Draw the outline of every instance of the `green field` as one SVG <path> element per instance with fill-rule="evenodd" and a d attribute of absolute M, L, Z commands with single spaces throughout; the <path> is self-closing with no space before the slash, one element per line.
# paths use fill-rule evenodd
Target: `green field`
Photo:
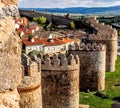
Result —
<path fill-rule="evenodd" d="M 116 62 L 116 71 L 114 72 L 106 72 L 106 89 L 100 93 L 107 95 L 108 97 L 108 99 L 102 99 L 102 97 L 98 97 L 94 95 L 96 92 L 84 93 L 86 92 L 80 92 L 80 103 L 82 104 L 86 104 L 90 105 L 90 108 L 111 108 L 111 104 L 113 103 L 118 100 L 120 101 L 120 56 L 118 56 L 118 58 Z M 116 99 L 117 97 L 117 100 Z"/>

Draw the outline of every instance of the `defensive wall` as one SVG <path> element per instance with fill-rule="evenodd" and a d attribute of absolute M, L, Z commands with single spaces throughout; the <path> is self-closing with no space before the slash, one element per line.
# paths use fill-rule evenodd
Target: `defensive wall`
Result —
<path fill-rule="evenodd" d="M 101 43 L 106 45 L 106 71 L 112 72 L 115 71 L 115 62 L 117 58 L 117 47 L 118 37 L 117 30 L 112 28 L 112 26 L 106 25 L 103 23 L 99 23 L 99 21 L 94 18 L 87 18 L 86 22 L 88 23 L 97 30 L 97 33 L 91 34 L 87 37 L 89 37 L 89 42 L 91 43 L 95 42 L 97 43 Z"/>
<path fill-rule="evenodd" d="M 86 44 L 82 43 L 79 45 L 76 43 L 74 46 L 70 46 L 70 48 L 69 53 L 74 55 L 78 55 L 80 59 L 80 89 L 83 90 L 96 90 L 101 91 L 105 89 L 105 68 L 106 60 L 105 62 L 106 56 L 106 49 L 105 45 L 93 43 L 94 44 L 89 44 L 91 43 L 84 45 Z"/>
<path fill-rule="evenodd" d="M 42 92 L 43 104 L 43 108 L 79 108 L 79 60 L 78 56 L 75 56 L 71 55 L 67 58 L 66 56 L 61 54 L 60 55 L 56 55 L 56 53 L 52 58 L 47 55 L 45 57 L 42 61 L 41 69 L 42 71 Z"/>
<path fill-rule="evenodd" d="M 41 62 L 40 59 L 36 62 L 31 60 L 30 58 L 25 55 L 23 55 L 23 62 L 24 66 L 22 66 L 23 74 L 22 82 L 18 87 L 18 91 L 20 95 L 20 108 L 42 108 L 42 100 L 41 85 L 41 70 L 39 69 L 41 65 L 40 66 Z"/>

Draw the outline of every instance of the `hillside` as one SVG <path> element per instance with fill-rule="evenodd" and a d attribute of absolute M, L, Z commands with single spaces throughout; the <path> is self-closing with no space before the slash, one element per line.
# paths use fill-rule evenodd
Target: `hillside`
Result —
<path fill-rule="evenodd" d="M 120 14 L 120 6 L 115 6 L 111 7 L 93 7 L 89 8 L 83 7 L 77 7 L 63 8 L 24 8 L 30 10 L 35 9 L 36 11 L 47 12 L 45 11 L 50 12 L 66 13 L 79 14 Z M 24 9 L 23 7 L 22 9 Z"/>

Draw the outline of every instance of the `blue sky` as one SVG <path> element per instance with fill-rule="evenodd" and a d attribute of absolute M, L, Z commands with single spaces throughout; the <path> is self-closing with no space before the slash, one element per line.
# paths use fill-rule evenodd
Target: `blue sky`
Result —
<path fill-rule="evenodd" d="M 25 8 L 30 7 L 37 8 L 35 7 L 44 8 L 55 8 L 59 7 L 57 8 L 73 7 L 105 7 L 117 5 L 120 5 L 120 0 L 19 0 L 19 7 L 27 7 Z"/>

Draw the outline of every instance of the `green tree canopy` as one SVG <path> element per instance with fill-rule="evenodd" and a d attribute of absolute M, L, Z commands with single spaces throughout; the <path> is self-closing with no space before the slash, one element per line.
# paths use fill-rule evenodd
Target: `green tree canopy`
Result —
<path fill-rule="evenodd" d="M 35 16 L 33 19 L 33 21 L 38 23 L 41 24 L 45 24 L 47 21 L 47 19 L 43 16 L 39 17 L 36 18 Z"/>
<path fill-rule="evenodd" d="M 40 52 L 36 50 L 31 51 L 28 55 L 29 56 L 32 58 L 34 55 L 38 55 Z"/>
<path fill-rule="evenodd" d="M 70 23 L 70 27 L 71 29 L 75 29 L 76 27 L 75 23 L 73 21 L 71 22 Z"/>

